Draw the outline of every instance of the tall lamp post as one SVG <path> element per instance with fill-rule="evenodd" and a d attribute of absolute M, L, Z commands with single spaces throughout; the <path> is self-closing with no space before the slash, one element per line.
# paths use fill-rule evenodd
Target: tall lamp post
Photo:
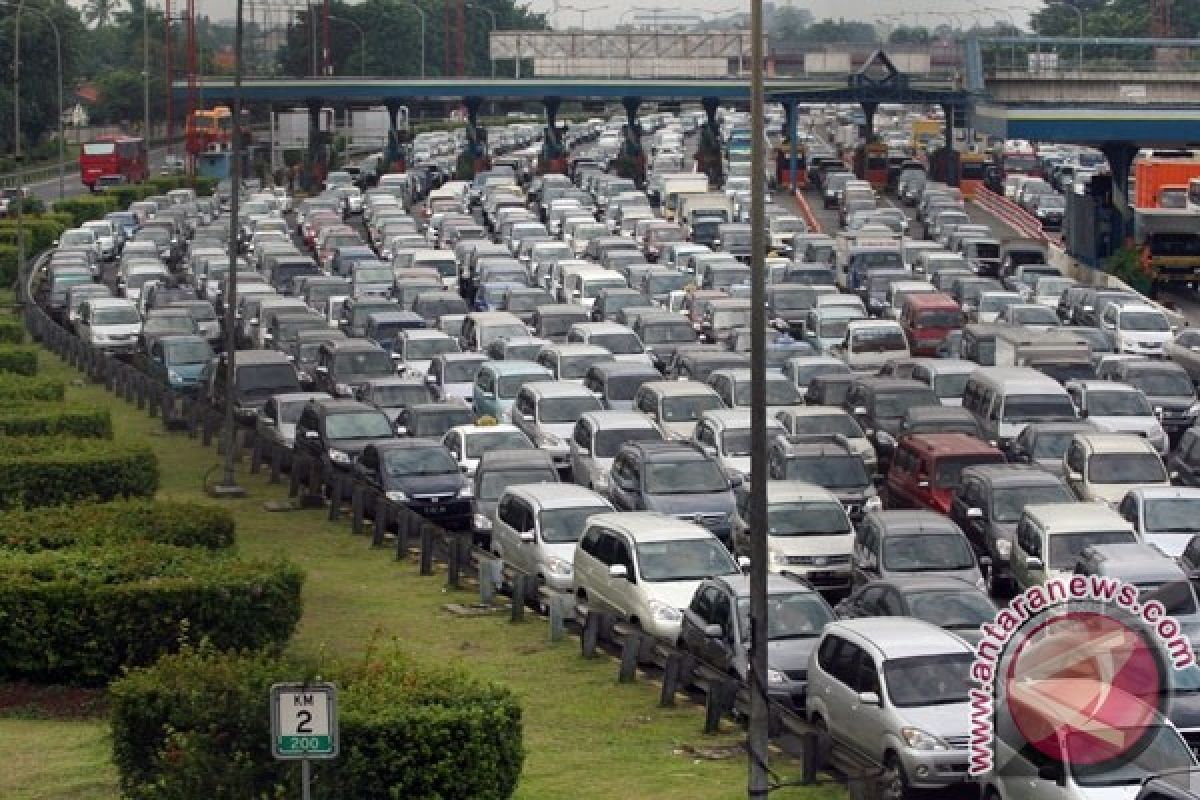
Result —
<path fill-rule="evenodd" d="M 143 0 L 142 18 L 143 26 L 143 68 L 142 72 L 143 84 L 143 135 L 148 146 L 151 139 L 150 122 L 150 75 L 149 52 L 149 17 L 148 10 L 149 4 L 148 0 Z"/>
<path fill-rule="evenodd" d="M 484 6 L 468 2 L 465 6 L 485 13 L 489 16 L 491 25 L 490 30 L 490 34 L 494 34 L 498 27 L 496 15 L 494 11 Z M 489 43 L 489 57 L 491 77 L 495 79 L 496 69 L 496 61 L 491 57 L 490 48 L 490 40 Z"/>
<path fill-rule="evenodd" d="M 406 2 L 402 4 L 409 6 L 417 12 L 420 18 L 420 75 L 423 80 L 426 76 L 426 14 L 424 10 L 414 2 Z"/>
<path fill-rule="evenodd" d="M 37 7 L 26 6 L 22 3 L 18 5 L 18 15 L 23 12 L 33 13 L 43 18 L 50 26 L 54 34 L 58 85 L 57 89 L 58 105 L 58 195 L 60 200 L 65 199 L 65 149 L 64 126 L 63 67 L 60 32 L 52 17 Z M 10 7 L 9 2 L 0 2 L 0 7 Z"/>
<path fill-rule="evenodd" d="M 14 152 L 17 170 L 17 209 L 16 218 L 17 222 L 18 274 L 23 280 L 26 264 L 24 240 L 23 208 L 25 199 L 23 182 L 24 176 L 21 159 L 20 96 L 19 90 L 20 46 L 20 19 L 24 0 L 19 0 L 14 20 L 13 74 L 14 136 Z"/>
<path fill-rule="evenodd" d="M 366 38 L 364 29 L 358 23 L 351 19 L 333 15 L 329 15 L 329 20 L 339 22 L 353 26 L 357 31 L 360 37 L 360 76 L 366 77 L 365 61 L 366 51 Z"/>
<path fill-rule="evenodd" d="M 1078 47 L 1077 68 L 1082 72 L 1083 56 L 1084 18 L 1082 10 L 1078 6 L 1068 3 L 1054 0 L 1050 2 L 1047 2 L 1047 6 L 1059 6 L 1068 8 L 1076 14 L 1078 22 L 1078 36 L 1080 40 Z"/>

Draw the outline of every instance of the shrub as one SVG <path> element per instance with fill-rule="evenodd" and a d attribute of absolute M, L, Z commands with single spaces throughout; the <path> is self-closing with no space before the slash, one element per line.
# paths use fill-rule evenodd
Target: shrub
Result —
<path fill-rule="evenodd" d="M 103 194 L 84 196 L 54 202 L 53 211 L 71 214 L 72 226 L 77 227 L 86 221 L 101 218 L 107 213 L 119 210 L 114 198 Z"/>
<path fill-rule="evenodd" d="M 62 381 L 45 378 L 29 377 L 4 373 L 0 373 L 0 404 L 6 405 L 36 401 L 55 402 L 60 402 L 64 399 L 65 391 L 65 386 Z"/>
<path fill-rule="evenodd" d="M 54 242 L 71 223 L 70 217 L 64 218 L 59 214 L 26 217 L 23 221 L 27 246 L 27 253 L 31 256 L 52 246 Z M 0 220 L 0 242 L 15 246 L 17 242 L 17 227 L 15 219 Z"/>
<path fill-rule="evenodd" d="M 20 320 L 13 318 L 6 318 L 0 317 L 0 344 L 23 344 L 25 341 L 25 330 L 23 325 Z"/>
<path fill-rule="evenodd" d="M 7 288 L 16 284 L 18 275 L 18 248 L 14 245 L 0 243 L 0 287 Z"/>
<path fill-rule="evenodd" d="M 119 497 L 152 496 L 158 488 L 158 468 L 156 456 L 150 448 L 98 439 L 79 439 L 61 436 L 29 437 L 0 437 L 0 509 L 58 506 L 88 500 L 106 501 Z"/>
<path fill-rule="evenodd" d="M 154 193 L 153 189 L 143 184 L 128 184 L 111 187 L 105 190 L 105 194 L 113 198 L 120 209 L 126 209 L 132 202 L 139 201 Z"/>
<path fill-rule="evenodd" d="M 63 435 L 107 439 L 111 439 L 113 433 L 111 416 L 108 409 L 99 407 L 67 405 L 50 406 L 40 405 L 12 405 L 0 407 L 0 436 L 44 436 Z"/>
<path fill-rule="evenodd" d="M 214 194 L 218 183 L 218 179 L 210 177 L 198 176 L 193 179 L 192 183 L 196 191 L 198 196 L 210 196 Z"/>
<path fill-rule="evenodd" d="M 374 658 L 354 668 L 335 667 L 327 677 L 338 685 L 341 754 L 336 760 L 316 765 L 314 796 L 328 800 L 372 800 L 376 798 L 502 800 L 513 793 L 523 761 L 520 706 L 506 689 L 479 684 L 457 673 L 420 670 L 399 657 Z M 226 654 L 191 649 L 162 659 L 151 668 L 134 670 L 113 685 L 110 692 L 114 755 L 124 795 L 134 799 L 177 800 L 199 797 L 261 797 L 296 796 L 295 769 L 270 757 L 268 691 L 273 682 L 310 680 L 316 676 L 313 664 L 281 660 L 260 654 Z"/>
<path fill-rule="evenodd" d="M 205 550 L 144 543 L 98 547 L 76 547 L 32 553 L 0 550 L 0 642 L 0 676 L 87 685 L 103 685 L 126 667 L 151 664 L 163 654 L 176 651 L 188 637 L 209 642 L 216 648 L 259 648 L 281 645 L 290 637 L 301 615 L 303 574 L 291 564 L 242 561 Z"/>
<path fill-rule="evenodd" d="M 232 515 L 224 508 L 188 503 L 133 500 L 0 512 L 0 548 L 30 552 L 59 549 L 70 546 L 141 542 L 214 549 L 224 549 L 233 547 L 235 525 Z"/>
<path fill-rule="evenodd" d="M 26 376 L 33 376 L 37 374 L 38 365 L 37 360 L 38 348 L 30 346 L 0 345 L 0 373 L 13 373 Z"/>

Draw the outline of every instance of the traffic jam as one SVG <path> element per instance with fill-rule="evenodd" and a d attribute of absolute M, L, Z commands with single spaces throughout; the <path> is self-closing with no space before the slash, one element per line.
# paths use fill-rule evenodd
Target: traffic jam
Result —
<path fill-rule="evenodd" d="M 1147 776 L 1193 765 L 1200 742 L 1199 668 L 1171 673 L 1160 729 L 1141 752 L 1110 768 L 969 772 L 971 666 L 984 629 L 1014 597 L 1073 574 L 1119 579 L 1164 604 L 1194 651 L 1200 635 L 1195 586 L 1200 580 L 1200 332 L 1181 327 L 1180 317 L 1131 289 L 1079 283 L 1054 264 L 1052 238 L 1019 237 L 972 202 L 975 192 L 995 192 L 1022 206 L 1051 233 L 1062 225 L 1065 197 L 1105 170 L 1102 155 L 1084 148 L 1001 142 L 963 152 L 959 185 L 948 186 L 928 162 L 944 126 L 932 113 L 897 110 L 876 117 L 876 136 L 864 144 L 854 107 L 801 108 L 801 190 L 789 192 L 789 142 L 776 146 L 767 208 L 768 452 L 751 470 L 750 115 L 721 109 L 722 185 L 694 168 L 703 110 L 642 114 L 645 182 L 615 174 L 624 137 L 622 117 L 569 123 L 565 174 L 538 174 L 541 128 L 520 122 L 488 130 L 492 164 L 468 182 L 452 179 L 462 131 L 418 134 L 407 172 L 377 174 L 380 155 L 328 173 L 321 193 L 293 198 L 284 188 L 223 182 L 212 199 L 179 189 L 63 233 L 39 277 L 38 301 L 91 346 L 127 358 L 176 392 L 188 392 L 261 436 L 332 475 L 350 475 L 447 530 L 470 531 L 475 545 L 529 578 L 529 602 L 542 609 L 546 592 L 561 593 L 745 683 L 749 664 L 749 542 L 766 536 L 769 565 L 769 699 L 878 766 L 886 797 L 974 783 L 988 799 L 1135 797 Z M 231 228 L 236 231 L 236 378 L 227 386 L 224 328 Z M 749 485 L 767 482 L 768 519 L 750 519 Z M 767 134 L 773 142 L 785 113 L 771 106 Z"/>

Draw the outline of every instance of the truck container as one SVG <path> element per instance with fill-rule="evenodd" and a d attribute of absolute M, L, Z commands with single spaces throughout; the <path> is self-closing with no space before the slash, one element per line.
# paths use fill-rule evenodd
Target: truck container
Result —
<path fill-rule="evenodd" d="M 1055 363 L 1090 363 L 1090 349 L 1086 340 L 1066 332 L 1049 331 L 1037 332 L 1017 328 L 996 331 L 995 339 L 994 365 L 1000 367 L 1036 366 L 1042 362 Z"/>
<path fill-rule="evenodd" d="M 1200 212 L 1184 209 L 1135 209 L 1135 239 L 1143 272 L 1153 284 L 1172 283 L 1183 283 L 1194 284 L 1200 282 Z"/>
<path fill-rule="evenodd" d="M 1164 207 L 1162 203 L 1163 189 L 1169 197 L 1178 197 L 1181 191 L 1185 199 L 1189 181 L 1200 176 L 1200 159 L 1188 158 L 1150 157 L 1140 159 L 1134 163 L 1134 176 L 1136 184 L 1134 206 L 1139 209 Z"/>

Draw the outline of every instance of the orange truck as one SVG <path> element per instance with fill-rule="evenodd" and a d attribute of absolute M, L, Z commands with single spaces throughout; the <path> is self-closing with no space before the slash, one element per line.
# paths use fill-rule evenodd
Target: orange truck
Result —
<path fill-rule="evenodd" d="M 1183 208 L 1186 203 L 1189 181 L 1200 176 L 1200 159 L 1192 158 L 1176 158 L 1151 156 L 1137 160 L 1134 165 L 1134 175 L 1136 183 L 1134 206 L 1139 209 L 1160 208 Z"/>

